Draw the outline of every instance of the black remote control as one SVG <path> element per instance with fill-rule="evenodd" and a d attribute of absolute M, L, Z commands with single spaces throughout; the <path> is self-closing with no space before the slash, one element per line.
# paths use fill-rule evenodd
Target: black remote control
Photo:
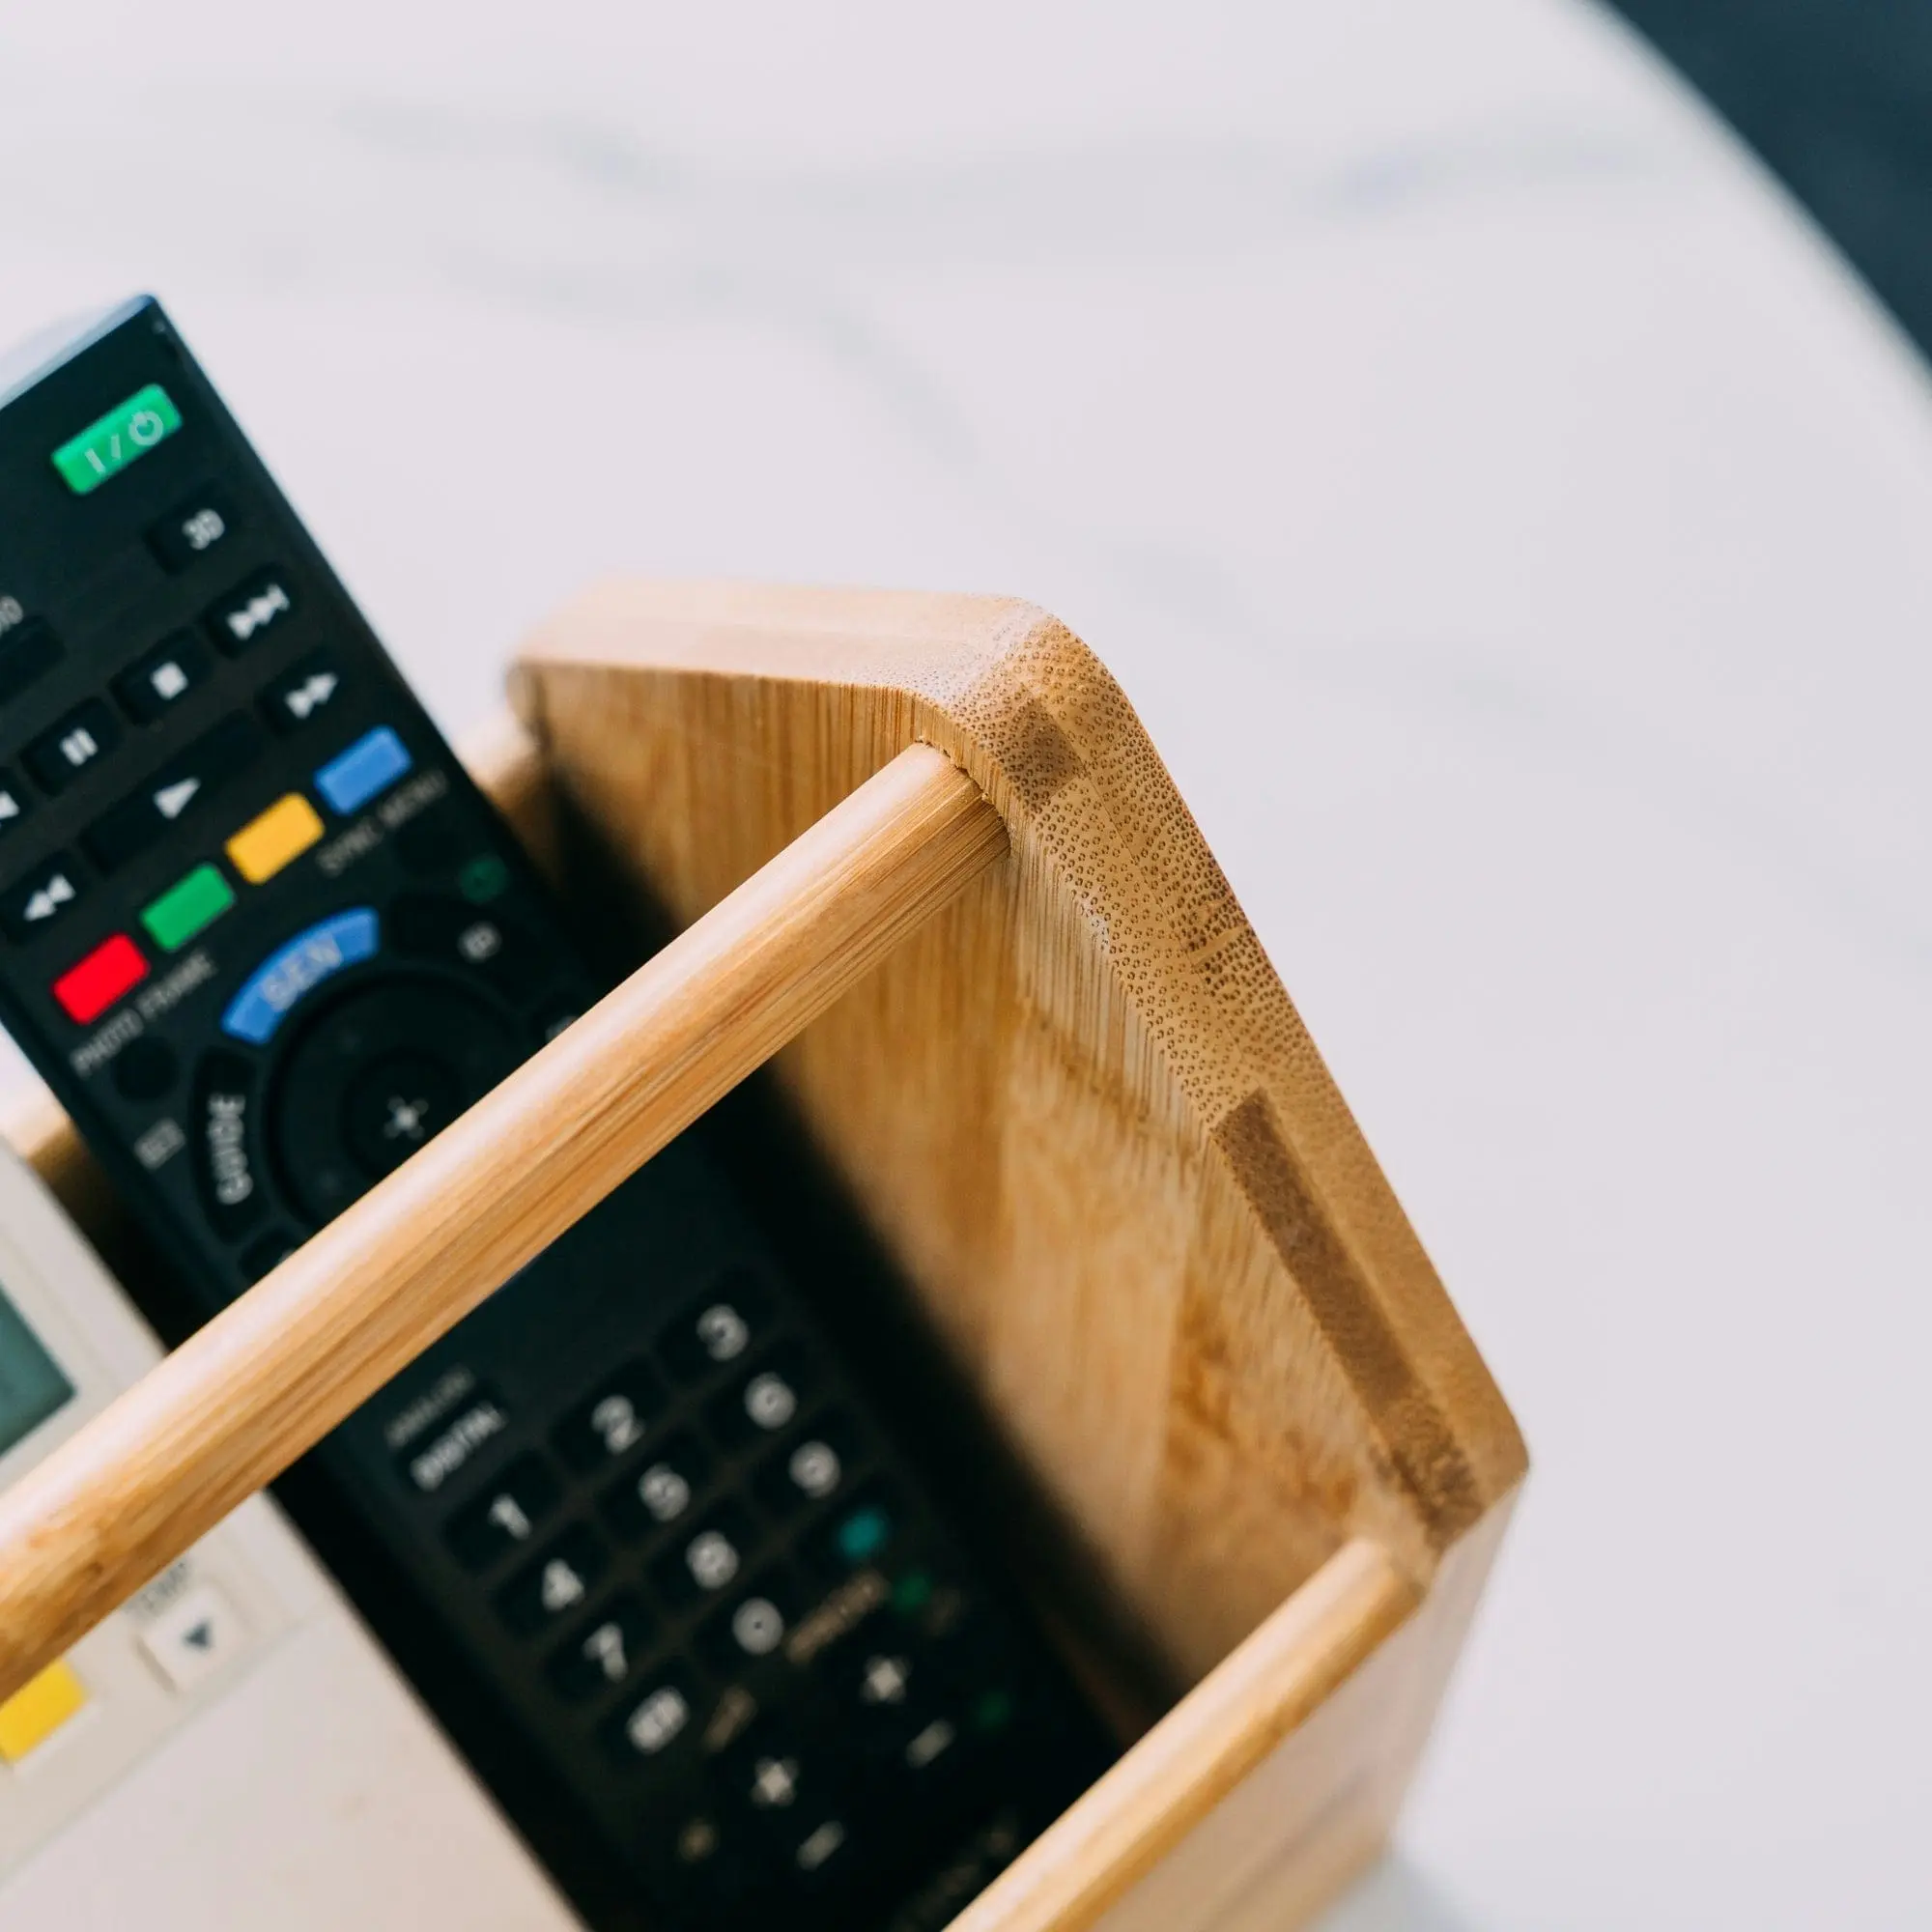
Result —
<path fill-rule="evenodd" d="M 586 1918 L 599 1927 L 940 1925 L 1105 1763 L 1100 1734 L 1041 1645 L 951 1530 L 838 1361 L 716 1151 L 690 1138 L 673 1145 L 328 1438 L 284 1486 L 292 1508 Z M 181 1276 L 192 1319 L 205 1319 L 404 1159 L 592 1001 L 598 988 L 512 838 L 455 760 L 157 305 L 144 298 L 0 365 L 0 1013 Z"/>

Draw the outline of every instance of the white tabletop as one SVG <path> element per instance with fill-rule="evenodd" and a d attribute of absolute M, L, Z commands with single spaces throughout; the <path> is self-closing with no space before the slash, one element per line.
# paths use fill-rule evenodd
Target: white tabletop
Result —
<path fill-rule="evenodd" d="M 931 8 L 337 0 L 327 10 L 47 3 L 0 13 L 0 336 L 141 286 L 162 294 L 444 724 L 459 732 L 490 707 L 518 632 L 587 577 L 615 569 L 1013 590 L 1054 607 L 1123 677 L 1524 1421 L 1538 1468 L 1395 1858 L 1336 1915 L 1346 1931 L 1925 1924 L 1925 1738 L 1932 1721 L 1920 1359 L 1932 1342 L 1932 406 L 1910 355 L 1787 205 L 1646 59 L 1596 15 L 1556 0 L 1158 6 L 1030 0 Z"/>

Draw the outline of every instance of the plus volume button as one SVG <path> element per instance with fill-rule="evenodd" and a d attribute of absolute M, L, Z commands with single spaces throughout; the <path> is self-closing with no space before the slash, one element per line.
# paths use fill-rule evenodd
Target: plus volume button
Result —
<path fill-rule="evenodd" d="M 259 1222 L 270 1206 L 265 1179 L 260 1171 L 255 1122 L 258 1100 L 254 1067 L 239 1055 L 217 1050 L 203 1057 L 197 1073 L 193 1109 L 193 1158 L 204 1208 L 214 1232 L 224 1240 L 238 1239 Z"/>

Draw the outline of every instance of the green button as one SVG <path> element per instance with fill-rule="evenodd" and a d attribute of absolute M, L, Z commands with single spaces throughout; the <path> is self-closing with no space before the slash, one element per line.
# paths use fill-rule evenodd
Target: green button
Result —
<path fill-rule="evenodd" d="M 144 909 L 140 920 L 154 940 L 165 952 L 178 950 L 235 903 L 235 893 L 219 870 L 212 865 L 202 864 Z"/>
<path fill-rule="evenodd" d="M 181 428 L 182 416 L 166 391 L 159 384 L 150 384 L 53 452 L 52 462 L 71 492 L 80 496 L 88 495 Z"/>
<path fill-rule="evenodd" d="M 933 1581 L 929 1574 L 922 1570 L 913 1570 L 903 1575 L 894 1588 L 893 1603 L 895 1609 L 906 1615 L 914 1614 L 925 1606 L 933 1593 Z"/>
<path fill-rule="evenodd" d="M 497 856 L 489 853 L 466 863 L 459 874 L 458 885 L 465 897 L 475 903 L 485 903 L 501 895 L 511 883 L 508 866 Z"/>
<path fill-rule="evenodd" d="M 972 1713 L 972 1721 L 978 1730 L 989 1732 L 1006 1728 L 1014 1715 L 1014 1701 L 1010 1693 L 1003 1690 L 995 1690 L 983 1693 L 975 1703 Z"/>

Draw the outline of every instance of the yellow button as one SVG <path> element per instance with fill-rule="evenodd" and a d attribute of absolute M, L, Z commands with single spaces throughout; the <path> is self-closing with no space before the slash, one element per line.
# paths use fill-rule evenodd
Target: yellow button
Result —
<path fill-rule="evenodd" d="M 226 853 L 245 881 L 258 884 L 268 880 L 323 837 L 324 825 L 312 806 L 300 794 L 289 794 L 265 810 L 226 842 Z"/>
<path fill-rule="evenodd" d="M 15 1764 L 78 1713 L 88 1700 L 79 1679 L 66 1662 L 58 1662 L 43 1670 L 0 1706 L 0 1758 Z"/>

